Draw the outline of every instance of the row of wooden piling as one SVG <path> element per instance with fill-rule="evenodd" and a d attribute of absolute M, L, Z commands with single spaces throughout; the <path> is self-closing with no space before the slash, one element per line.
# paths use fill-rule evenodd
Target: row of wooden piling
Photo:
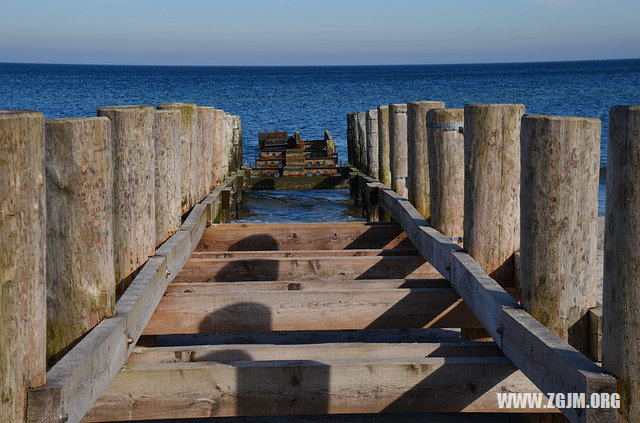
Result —
<path fill-rule="evenodd" d="M 48 368 L 89 330 L 104 318 L 113 315 L 117 289 L 121 290 L 160 245 L 180 228 L 183 215 L 208 195 L 210 191 L 230 174 L 243 166 L 241 120 L 223 111 L 190 103 L 163 103 L 156 108 L 143 105 L 100 107 L 95 118 L 45 119 L 41 113 L 26 111 L 0 111 L 0 280 L 1 287 L 0 344 L 1 389 L 0 414 L 9 421 L 23 421 L 26 407 L 26 389 L 43 386 Z"/>
<path fill-rule="evenodd" d="M 443 102 L 415 102 L 406 104 L 394 104 L 347 116 L 349 162 L 366 174 L 375 177 L 409 200 L 430 224 L 444 235 L 463 240 L 464 248 L 498 283 L 519 293 L 521 304 L 530 314 L 580 351 L 599 360 L 599 340 L 592 336 L 601 331 L 603 367 L 618 378 L 622 404 L 620 415 L 622 421 L 640 421 L 640 296 L 640 254 L 637 249 L 640 227 L 640 106 L 621 106 L 612 108 L 609 117 L 609 149 L 606 175 L 607 191 L 605 224 L 604 279 L 601 285 L 597 254 L 601 121 L 593 118 L 525 114 L 525 106 L 517 104 L 468 104 L 462 109 L 446 109 Z M 602 303 L 602 320 L 591 321 L 602 328 L 590 327 L 590 317 Z M 375 136 L 369 129 L 375 120 L 378 128 Z"/>

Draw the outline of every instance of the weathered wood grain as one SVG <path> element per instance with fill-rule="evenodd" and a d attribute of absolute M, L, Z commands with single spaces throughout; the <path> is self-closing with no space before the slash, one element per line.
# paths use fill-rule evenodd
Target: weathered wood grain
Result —
<path fill-rule="evenodd" d="M 155 226 L 156 232 L 155 243 L 156 247 L 170 237 L 180 228 L 182 211 L 181 206 L 181 164 L 182 122 L 181 113 L 177 110 L 157 110 L 154 114 L 154 127 L 153 132 L 155 148 Z"/>
<path fill-rule="evenodd" d="M 153 130 L 154 118 L 154 109 L 150 106 L 118 106 L 100 107 L 97 112 L 98 116 L 107 116 L 111 122 L 111 135 L 113 162 L 113 230 L 115 274 L 116 284 L 126 279 L 152 255 L 155 249 L 155 175 Z"/>
<path fill-rule="evenodd" d="M 178 363 L 133 365 L 119 373 L 107 392 L 100 398 L 85 420 L 92 421 L 165 418 L 190 418 L 218 416 L 282 415 L 451 411 L 507 412 L 515 410 L 497 409 L 496 392 L 539 392 L 505 357 L 430 357 L 376 361 L 351 360 L 293 361 L 268 361 L 264 362 L 236 361 L 230 364 L 212 363 Z"/>
<path fill-rule="evenodd" d="M 8 421 L 24 421 L 26 404 L 26 388 L 44 385 L 46 366 L 46 253 L 46 225 L 44 119 L 42 113 L 27 111 L 0 111 L 0 340 L 0 415 Z"/>
<path fill-rule="evenodd" d="M 426 125 L 426 119 L 428 111 L 432 109 L 439 109 L 445 107 L 445 103 L 438 101 L 419 101 L 407 103 L 407 197 L 417 210 L 429 221 L 431 215 L 430 194 L 429 162 L 428 157 L 428 133 Z"/>
<path fill-rule="evenodd" d="M 588 396 L 594 392 L 616 392 L 617 386 L 615 378 L 605 373 L 595 364 L 529 315 L 495 280 L 488 276 L 480 265 L 457 245 L 429 226 L 407 200 L 403 199 L 390 190 L 380 190 L 380 202 L 401 225 L 421 255 L 447 278 L 507 357 L 543 392 L 584 392 Z M 615 409 L 562 409 L 563 414 L 573 422 L 599 421 L 612 422 L 617 420 Z"/>
<path fill-rule="evenodd" d="M 110 119 L 102 118 L 52 119 L 45 121 L 45 155 L 47 203 L 47 360 L 50 367 L 87 332 L 105 318 L 113 315 L 116 299 L 116 285 L 114 269 L 113 220 L 113 181 Z"/>
<path fill-rule="evenodd" d="M 176 281 L 182 282 L 193 281 L 229 282 L 238 281 L 265 280 L 299 280 L 350 279 L 399 278 L 429 278 L 439 276 L 438 272 L 420 256 L 371 256 L 349 257 L 295 257 L 252 259 L 253 258 L 209 259 L 191 258 L 177 276 Z"/>
<path fill-rule="evenodd" d="M 408 193 L 407 186 L 408 163 L 407 150 L 407 104 L 393 104 L 389 106 L 389 153 L 391 184 L 391 188 L 403 197 L 407 197 Z"/>
<path fill-rule="evenodd" d="M 378 106 L 378 163 L 379 167 L 378 172 L 378 177 L 381 183 L 389 187 L 391 186 L 390 159 L 389 125 L 389 107 L 385 105 Z"/>
<path fill-rule="evenodd" d="M 158 110 L 180 110 L 182 123 L 181 148 L 181 196 L 182 214 L 186 213 L 194 204 L 192 200 L 192 149 L 196 147 L 197 143 L 198 116 L 197 109 L 198 106 L 194 103 L 161 103 L 157 105 Z"/>
<path fill-rule="evenodd" d="M 372 224 L 356 222 L 334 222 L 330 223 L 296 224 L 261 224 L 257 225 L 243 224 L 212 225 L 205 233 L 197 249 L 198 252 L 209 251 L 289 250 L 306 250 L 311 249 L 322 250 L 361 249 L 379 248 L 388 249 L 404 249 L 412 247 L 399 225 L 386 223 Z"/>
<path fill-rule="evenodd" d="M 426 117 L 428 152 L 431 214 L 429 224 L 446 236 L 463 237 L 464 199 L 464 137 L 459 129 L 443 128 L 444 125 L 463 127 L 464 109 L 433 109 L 428 112 Z"/>
<path fill-rule="evenodd" d="M 377 109 L 371 109 L 366 112 L 366 143 L 367 165 L 366 173 L 375 178 L 378 178 L 379 165 L 378 160 L 378 132 Z"/>
<path fill-rule="evenodd" d="M 607 186 L 606 203 L 604 261 L 603 332 L 602 347 L 603 367 L 618 377 L 618 385 L 621 396 L 620 421 L 631 422 L 640 420 L 640 267 L 640 251 L 638 247 L 640 239 L 640 213 L 638 206 L 640 199 L 640 106 L 616 106 L 609 111 L 609 147 L 606 182 Z"/>
<path fill-rule="evenodd" d="M 196 151 L 197 173 L 197 195 L 194 201 L 200 202 L 210 193 L 213 187 L 213 182 L 214 176 L 213 172 L 215 119 L 215 111 L 213 107 L 206 107 L 200 106 L 198 109 L 198 144 L 199 150 Z"/>
<path fill-rule="evenodd" d="M 598 200 L 601 123 L 599 119 L 561 116 L 525 115 L 522 119 L 521 142 L 521 196 L 520 285 L 522 305 L 533 317 L 584 354 L 589 354 L 589 330 L 588 311 L 600 301 L 597 295 L 597 256 Z"/>

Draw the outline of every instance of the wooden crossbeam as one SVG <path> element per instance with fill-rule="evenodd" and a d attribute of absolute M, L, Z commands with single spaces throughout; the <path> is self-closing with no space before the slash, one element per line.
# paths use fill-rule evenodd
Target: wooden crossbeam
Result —
<path fill-rule="evenodd" d="M 195 252 L 192 257 L 195 258 L 263 258 L 298 257 L 346 257 L 369 256 L 396 256 L 401 255 L 405 256 L 414 255 L 418 255 L 417 251 L 413 248 L 398 248 L 394 249 L 360 249 L 338 250 L 301 250 L 269 251 L 223 251 Z"/>
<path fill-rule="evenodd" d="M 263 251 L 286 250 L 331 250 L 354 249 L 378 249 L 411 248 L 411 244 L 398 224 L 333 223 L 319 224 L 240 224 L 214 225 L 206 231 L 196 251 Z"/>
<path fill-rule="evenodd" d="M 431 288 L 451 288 L 450 283 L 443 278 L 435 279 L 377 279 L 355 280 L 325 280 L 303 281 L 263 281 L 241 282 L 173 282 L 167 288 L 167 293 L 211 293 L 234 292 L 263 291 L 321 291 L 362 289 Z"/>
<path fill-rule="evenodd" d="M 176 278 L 176 282 L 199 281 L 223 282 L 261 280 L 310 280 L 333 279 L 418 278 L 430 278 L 439 277 L 439 273 L 419 255 L 413 256 L 372 256 L 350 257 L 314 257 L 259 259 L 207 259 L 193 258 L 189 260 Z"/>
<path fill-rule="evenodd" d="M 467 309 L 455 291 L 450 288 L 418 288 L 414 289 L 373 289 L 314 291 L 272 291 L 189 293 L 185 294 L 176 293 L 166 294 L 160 302 L 144 331 L 144 335 L 208 333 L 215 332 L 253 332 L 332 329 L 330 330 L 353 329 L 455 327 L 480 328 L 480 324 Z"/>
<path fill-rule="evenodd" d="M 603 371 L 594 363 L 533 318 L 460 247 L 434 229 L 428 226 L 422 217 L 407 200 L 386 187 L 379 189 L 379 202 L 403 228 L 420 254 L 448 279 L 508 358 L 544 392 L 583 392 L 589 395 L 595 392 L 617 392 L 616 379 Z M 588 421 L 607 422 L 617 421 L 617 412 L 613 409 L 591 409 L 568 408 L 562 410 L 564 415 L 574 422 L 584 422 Z"/>
<path fill-rule="evenodd" d="M 136 347 L 127 361 L 127 365 L 186 362 L 205 362 L 230 363 L 240 360 L 265 361 L 284 360 L 313 360 L 317 361 L 334 360 L 381 360 L 435 357 L 504 357 L 497 345 L 491 342 L 443 342 L 421 343 L 370 343 L 347 342 L 300 345 L 253 345 L 249 344 L 217 345 L 205 345 L 182 347 Z"/>
<path fill-rule="evenodd" d="M 122 420 L 219 417 L 230 416 L 329 414 L 411 412 L 523 412 L 522 409 L 498 409 L 496 398 L 497 392 L 538 392 L 535 386 L 504 357 L 435 357 L 377 360 L 321 360 L 243 361 L 239 360 L 228 363 L 196 362 L 129 365 L 120 373 L 86 416 L 86 422 Z M 236 358 L 244 358 L 241 349 Z M 534 411 L 557 412 L 554 409 Z"/>

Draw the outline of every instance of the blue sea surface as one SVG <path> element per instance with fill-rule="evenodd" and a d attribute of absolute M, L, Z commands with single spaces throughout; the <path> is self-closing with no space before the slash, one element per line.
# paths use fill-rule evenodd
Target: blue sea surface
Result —
<path fill-rule="evenodd" d="M 610 106 L 621 104 L 640 104 L 640 60 L 497 64 L 383 66 L 319 67 L 179 67 L 20 64 L 0 63 L 0 109 L 32 109 L 42 111 L 48 118 L 94 116 L 98 106 L 122 104 L 154 104 L 167 101 L 190 101 L 223 109 L 242 118 L 245 162 L 251 164 L 257 152 L 257 132 L 270 130 L 301 131 L 303 138 L 320 138 L 325 128 L 330 130 L 335 138 L 340 159 L 346 162 L 346 113 L 354 111 L 361 111 L 385 104 L 421 100 L 442 100 L 449 107 L 461 107 L 470 102 L 523 103 L 529 113 L 588 116 L 601 118 L 603 123 L 601 165 L 606 165 L 607 115 Z M 600 195 L 600 212 L 604 206 L 604 190 L 602 185 Z"/>

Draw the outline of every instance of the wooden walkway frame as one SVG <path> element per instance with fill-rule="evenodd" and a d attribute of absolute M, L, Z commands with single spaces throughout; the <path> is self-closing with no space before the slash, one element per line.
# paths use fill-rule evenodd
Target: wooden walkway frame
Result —
<path fill-rule="evenodd" d="M 604 372 L 593 362 L 532 317 L 494 280 L 457 244 L 431 227 L 427 223 L 410 202 L 376 180 L 363 174 L 353 167 L 348 173 L 355 176 L 357 186 L 367 188 L 360 191 L 364 193 L 373 189 L 377 190 L 377 201 L 402 227 L 421 256 L 447 279 L 511 362 L 531 380 L 544 393 L 586 393 L 587 398 L 593 393 L 617 393 L 617 382 L 614 376 Z M 567 408 L 560 410 L 571 422 L 617 422 L 617 411 L 613 409 L 582 409 Z"/>
<path fill-rule="evenodd" d="M 433 268 L 447 279 L 469 309 L 494 339 L 506 358 L 458 351 L 453 358 L 390 359 L 375 366 L 356 360 L 335 358 L 322 363 L 302 361 L 293 356 L 287 364 L 237 362 L 248 374 L 275 375 L 283 371 L 287 374 L 319 374 L 330 368 L 335 374 L 362 375 L 361 381 L 373 390 L 384 377 L 397 382 L 396 391 L 385 393 L 386 411 L 392 410 L 400 392 L 415 387 L 414 403 L 427 392 L 431 394 L 438 389 L 440 378 L 430 378 L 430 384 L 421 389 L 420 381 L 433 373 L 444 376 L 445 387 L 452 377 L 463 384 L 470 369 L 484 369 L 491 374 L 508 375 L 520 392 L 557 392 L 612 393 L 617 391 L 616 380 L 533 318 L 502 288 L 456 243 L 430 227 L 412 205 L 389 188 L 348 166 L 344 173 L 352 184 L 352 193 L 363 200 L 367 217 L 375 218 L 376 210 L 381 208 L 399 223 L 417 251 Z M 140 270 L 131 285 L 117 303 L 115 316 L 105 319 L 48 372 L 46 386 L 28 391 L 28 422 L 79 422 L 110 383 L 127 385 L 127 380 L 141 380 L 137 390 L 154 389 L 153 381 L 181 373 L 193 374 L 193 390 L 209 389 L 212 371 L 220 378 L 234 379 L 233 372 L 223 363 L 203 363 L 185 362 L 135 365 L 127 370 L 121 370 L 135 350 L 132 360 L 140 359 L 141 349 L 135 345 L 158 306 L 169 284 L 190 259 L 207 226 L 230 217 L 244 185 L 244 171 L 238 171 L 192 209 L 178 232 L 162 245 Z M 617 410 L 585 409 L 561 409 L 571 422 L 617 422 Z M 496 399 L 493 385 L 464 411 L 490 410 Z M 420 411 L 457 411 L 442 398 Z M 204 417 L 212 411 L 206 404 L 192 415 L 180 417 Z M 340 413 L 352 408 L 342 406 L 337 396 L 335 407 L 323 411 Z M 346 375 L 338 389 L 354 389 Z M 100 404 L 86 418 L 100 420 Z M 306 398 L 297 407 L 314 407 L 313 398 Z M 234 388 L 230 385 L 229 391 L 220 393 L 226 398 L 233 398 Z M 155 352 L 176 357 L 176 351 Z M 232 402 L 220 404 L 230 410 L 235 406 Z M 377 405 L 371 402 L 362 406 L 369 410 Z M 326 393 L 328 400 L 333 398 L 333 389 Z M 303 289 L 300 294 L 314 294 Z M 192 388 L 189 384 L 175 388 Z M 274 379 L 274 384 L 286 382 Z"/>

